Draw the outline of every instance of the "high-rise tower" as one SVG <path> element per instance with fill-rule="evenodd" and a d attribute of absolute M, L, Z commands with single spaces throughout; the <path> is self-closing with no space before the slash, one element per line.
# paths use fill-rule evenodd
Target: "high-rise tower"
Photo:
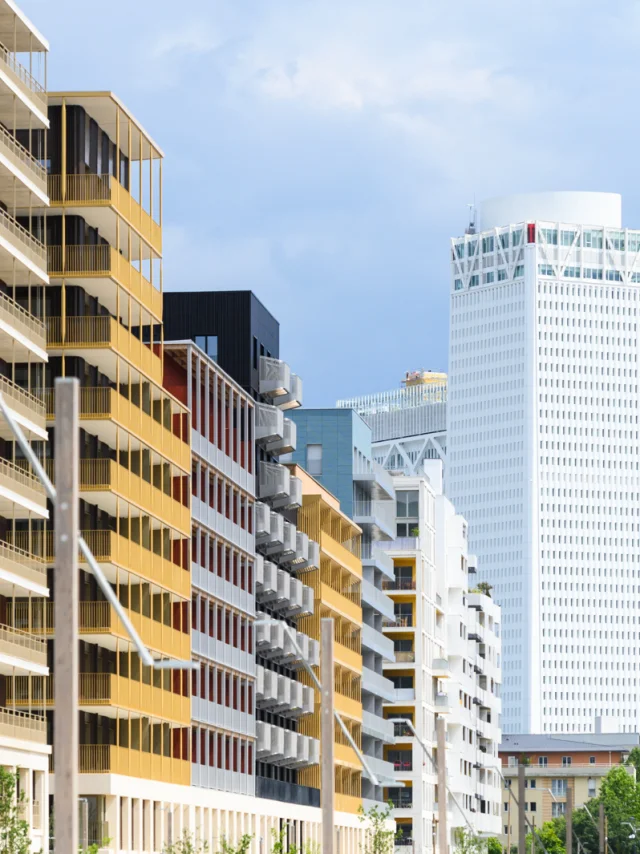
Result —
<path fill-rule="evenodd" d="M 504 732 L 589 732 L 599 716 L 606 731 L 634 731 L 638 725 L 638 614 L 640 450 L 638 443 L 638 313 L 640 273 L 640 232 L 621 227 L 621 198 L 616 194 L 565 192 L 517 196 L 489 201 L 480 207 L 478 223 L 452 242 L 451 317 L 447 446 L 449 496 L 470 523 L 470 547 L 478 556 L 480 577 L 490 581 L 503 612 Z"/>

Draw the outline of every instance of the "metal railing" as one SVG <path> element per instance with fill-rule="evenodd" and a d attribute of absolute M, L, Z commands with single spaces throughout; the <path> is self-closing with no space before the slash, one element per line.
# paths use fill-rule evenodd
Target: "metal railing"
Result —
<path fill-rule="evenodd" d="M 42 181 L 46 181 L 46 170 L 39 160 L 32 155 L 3 125 L 0 125 L 0 142 L 8 147 L 12 154 L 23 164 L 36 173 L 38 179 Z"/>
<path fill-rule="evenodd" d="M 12 380 L 4 376 L 0 375 L 0 392 L 12 399 L 21 404 L 26 408 L 32 411 L 35 416 L 40 417 L 45 417 L 45 406 L 42 398 L 18 385 Z"/>
<path fill-rule="evenodd" d="M 415 662 L 415 651 L 395 651 L 395 659 L 396 663 L 408 663 Z"/>
<path fill-rule="evenodd" d="M 93 417 L 104 417 L 112 414 L 113 409 L 112 400 L 112 395 L 117 391 L 109 387 L 85 387 L 80 389 L 80 414 L 82 418 Z M 44 398 L 47 416 L 52 417 L 55 413 L 55 392 L 53 388 L 46 388 L 44 391 Z"/>
<path fill-rule="evenodd" d="M 22 711 L 5 708 L 0 708 L 0 732 L 3 726 L 7 727 L 11 727 L 36 733 L 46 733 L 46 719 L 42 716 Z M 11 684 L 11 680 L 7 680 L 7 684 Z"/>
<path fill-rule="evenodd" d="M 63 328 L 62 317 L 47 317 L 47 345 L 52 346 L 60 346 L 72 344 L 91 346 L 102 346 L 109 345 L 112 341 L 112 335 L 114 320 L 111 316 L 105 315 L 101 316 L 67 316 Z"/>
<path fill-rule="evenodd" d="M 411 591 L 416 589 L 416 584 L 415 580 L 409 579 L 399 579 L 397 578 L 393 580 L 383 580 L 383 590 L 407 590 Z"/>
<path fill-rule="evenodd" d="M 24 466 L 5 459 L 0 459 L 0 474 L 14 481 L 19 483 L 23 486 L 33 489 L 44 494 L 44 489 L 38 477 L 33 474 Z"/>
<path fill-rule="evenodd" d="M 67 174 L 65 178 L 59 174 L 52 174 L 48 176 L 48 192 L 51 203 L 67 202 L 90 203 L 98 204 L 111 202 L 112 198 L 111 175 L 107 174 L 89 174 Z"/>
<path fill-rule="evenodd" d="M 7 231 L 13 237 L 20 240 L 30 254 L 31 260 L 44 266 L 46 263 L 47 254 L 45 245 L 31 234 L 28 230 L 21 225 L 8 213 L 0 208 L 0 229 Z"/>
<path fill-rule="evenodd" d="M 80 471 L 79 484 L 81 489 L 107 489 L 112 485 L 113 477 L 113 467 L 116 463 L 109 458 L 102 459 L 80 459 Z M 51 459 L 47 459 L 45 469 L 51 482 L 55 484 L 55 460 Z"/>
<path fill-rule="evenodd" d="M 33 636 L 27 632 L 13 626 L 0 624 L 0 642 L 8 643 L 42 655 L 46 655 L 46 642 L 38 638 Z"/>
<path fill-rule="evenodd" d="M 413 615 L 396 615 L 393 620 L 388 620 L 383 623 L 386 628 L 397 627 L 413 627 Z"/>
<path fill-rule="evenodd" d="M 25 534 L 24 542 L 28 542 L 28 532 L 15 532 L 15 538 L 13 532 L 9 531 L 7 534 L 7 541 L 0 541 L 0 562 L 3 559 L 15 562 L 43 575 L 46 576 L 46 563 L 37 555 L 32 553 L 28 550 L 13 544 L 12 539 L 19 538 L 22 543 L 22 535 Z"/>
<path fill-rule="evenodd" d="M 111 246 L 106 244 L 98 245 L 68 245 L 64 247 L 57 245 L 51 245 L 47 247 L 48 261 L 48 272 L 53 275 L 65 273 L 69 275 L 96 274 L 110 275 L 112 269 L 111 258 Z"/>
<path fill-rule="evenodd" d="M 43 106 L 46 106 L 46 92 L 44 88 L 22 64 L 17 61 L 14 54 L 7 49 L 4 45 L 0 45 L 0 62 L 3 62 L 10 71 L 17 76 L 22 83 L 31 91 L 36 98 L 41 101 Z"/>
<path fill-rule="evenodd" d="M 25 309 L 5 293 L 0 290 L 0 310 L 7 312 L 13 318 L 24 325 L 33 333 L 39 337 L 45 336 L 45 324 Z"/>

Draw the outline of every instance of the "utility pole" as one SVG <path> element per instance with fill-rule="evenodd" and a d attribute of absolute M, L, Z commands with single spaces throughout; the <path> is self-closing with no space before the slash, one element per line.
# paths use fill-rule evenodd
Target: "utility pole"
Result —
<path fill-rule="evenodd" d="M 89 847 L 89 824 L 88 799 L 82 796 L 79 800 L 80 804 L 81 822 L 82 832 L 81 837 L 82 835 L 81 843 L 82 847 L 81 849 L 83 853 L 87 851 Z"/>
<path fill-rule="evenodd" d="M 436 720 L 437 758 L 438 802 L 438 836 L 439 854 L 448 854 L 448 840 L 447 817 L 448 796 L 446 782 L 446 724 L 443 716 L 439 715 Z"/>
<path fill-rule="evenodd" d="M 526 826 L 525 803 L 525 767 L 521 762 L 518 767 L 518 799 L 519 803 L 518 816 L 518 854 L 526 854 Z"/>
<path fill-rule="evenodd" d="M 511 854 L 511 800 L 507 794 L 508 799 L 507 804 L 507 854 Z"/>
<path fill-rule="evenodd" d="M 599 805 L 599 854 L 605 854 L 606 841 L 605 836 L 605 823 L 604 804 L 601 802 Z"/>
<path fill-rule="evenodd" d="M 79 459 L 79 381 L 74 378 L 57 378 L 55 382 L 55 471 L 57 494 L 54 506 L 55 560 L 55 657 L 56 703 L 54 749 L 56 790 L 54 804 L 55 832 L 55 854 L 68 854 L 78 851 L 78 761 L 79 757 L 78 738 L 78 633 L 79 611 L 78 599 Z"/>
<path fill-rule="evenodd" d="M 334 618 L 321 618 L 321 653 L 320 672 L 321 694 L 321 797 L 322 819 L 322 854 L 334 854 L 334 803 L 335 781 L 334 755 Z"/>
<path fill-rule="evenodd" d="M 565 846 L 566 854 L 572 854 L 572 845 L 573 827 L 572 823 L 573 803 L 573 790 L 571 787 L 567 787 L 566 798 L 566 841 Z"/>

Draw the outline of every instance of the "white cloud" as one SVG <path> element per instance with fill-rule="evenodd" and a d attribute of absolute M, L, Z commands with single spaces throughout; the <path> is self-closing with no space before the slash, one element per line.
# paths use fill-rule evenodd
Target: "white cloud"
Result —
<path fill-rule="evenodd" d="M 210 53 L 220 46 L 220 39 L 211 30 L 208 24 L 201 22 L 190 22 L 178 29 L 162 32 L 156 35 L 149 49 L 149 54 L 152 59 L 158 60 L 163 59 L 171 55 L 175 58 L 176 56 L 199 55 Z"/>

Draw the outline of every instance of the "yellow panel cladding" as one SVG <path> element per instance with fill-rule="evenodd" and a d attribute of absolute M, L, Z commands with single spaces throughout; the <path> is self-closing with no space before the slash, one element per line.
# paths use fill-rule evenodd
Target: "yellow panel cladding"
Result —
<path fill-rule="evenodd" d="M 320 568 L 305 575 L 304 582 L 314 589 L 314 614 L 299 621 L 299 629 L 316 640 L 320 640 L 320 620 L 325 617 L 333 617 L 335 624 L 334 647 L 335 669 L 335 708 L 342 716 L 357 744 L 361 744 L 362 705 L 361 700 L 361 675 L 362 669 L 361 636 L 362 620 L 361 593 L 362 565 L 360 555 L 361 529 L 340 510 L 339 500 L 298 466 L 291 466 L 291 473 L 302 480 L 303 506 L 298 512 L 297 527 L 320 545 Z M 336 728 L 335 741 L 336 784 L 335 809 L 355 814 L 361 805 L 361 764 L 340 730 Z M 300 731 L 318 738 L 320 733 L 319 698 L 317 694 L 314 715 L 300 719 Z M 319 766 L 299 771 L 300 784 L 320 787 Z M 311 683 L 303 674 L 300 680 Z"/>
<path fill-rule="evenodd" d="M 189 760 L 176 759 L 169 756 L 113 745 L 79 745 L 79 770 L 81 774 L 116 774 L 163 782 L 189 786 L 191 782 L 191 764 Z"/>

